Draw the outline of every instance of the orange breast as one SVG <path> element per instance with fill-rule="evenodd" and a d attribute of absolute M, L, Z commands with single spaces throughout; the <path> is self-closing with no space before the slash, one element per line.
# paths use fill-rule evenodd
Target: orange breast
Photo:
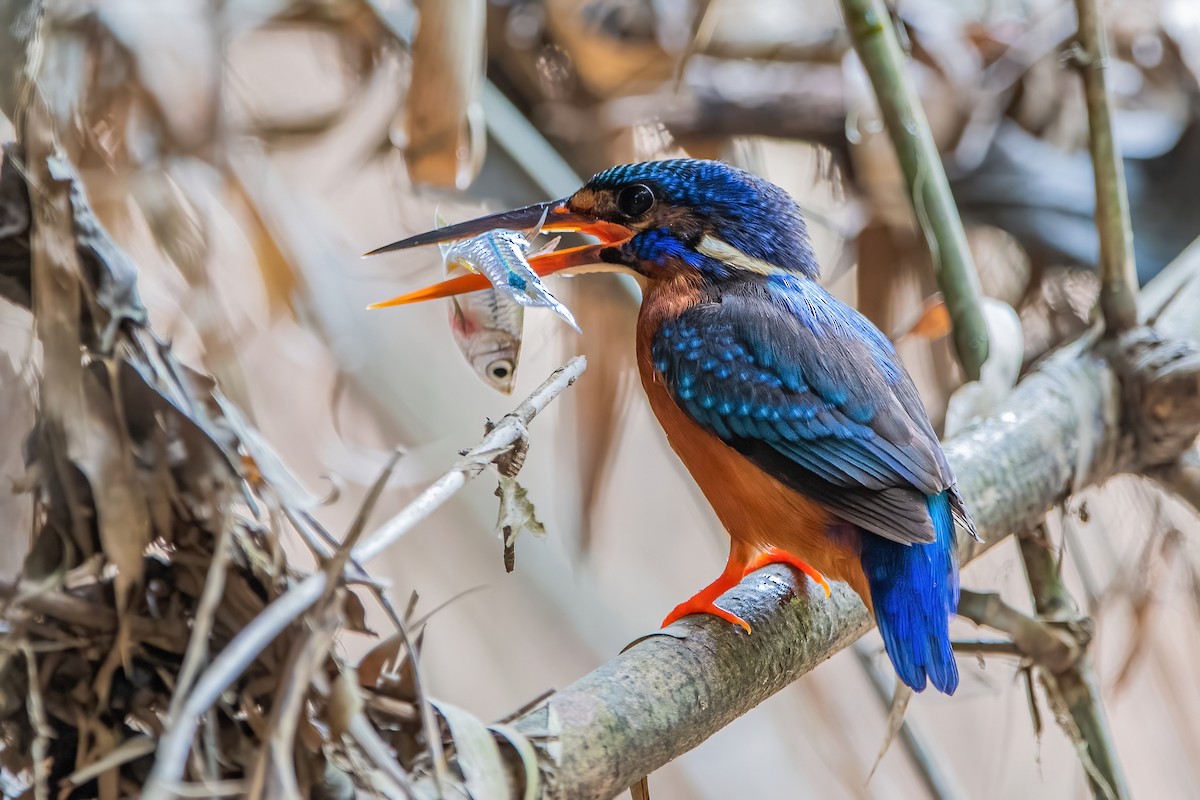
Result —
<path fill-rule="evenodd" d="M 669 442 L 703 492 L 732 539 L 759 549 L 776 546 L 797 556 L 831 578 L 847 581 L 864 599 L 869 595 L 853 538 L 829 536 L 829 526 L 837 521 L 825 508 L 790 489 L 692 420 L 676 403 L 652 365 L 651 342 L 662 321 L 676 317 L 698 300 L 698 290 L 684 278 L 650 282 L 646 292 L 638 322 L 637 359 L 640 376 L 651 406 Z"/>

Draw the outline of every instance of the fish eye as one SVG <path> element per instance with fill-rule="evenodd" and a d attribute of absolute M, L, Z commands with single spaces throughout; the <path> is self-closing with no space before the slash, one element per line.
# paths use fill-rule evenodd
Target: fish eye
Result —
<path fill-rule="evenodd" d="M 616 199 L 618 210 L 628 217 L 638 217 L 647 212 L 653 205 L 655 201 L 655 194 L 646 184 L 634 184 L 620 189 Z"/>
<path fill-rule="evenodd" d="M 494 379 L 499 380 L 503 380 L 509 378 L 512 374 L 514 366 L 511 360 L 507 359 L 500 359 L 489 364 L 487 368 L 488 375 Z"/>

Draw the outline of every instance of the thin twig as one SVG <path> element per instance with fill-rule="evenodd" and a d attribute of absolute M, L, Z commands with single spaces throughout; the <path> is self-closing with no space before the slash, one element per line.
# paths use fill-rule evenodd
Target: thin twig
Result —
<path fill-rule="evenodd" d="M 22 648 L 27 667 L 28 685 L 28 713 L 34 736 L 31 748 L 34 777 L 34 797 L 38 800 L 49 800 L 50 796 L 49 784 L 50 767 L 49 744 L 53 736 L 53 732 L 49 725 L 42 696 L 36 658 L 32 650 L 26 646 Z"/>
<path fill-rule="evenodd" d="M 933 745 L 912 718 L 904 718 L 899 728 L 898 735 L 913 764 L 920 774 L 931 796 L 940 800 L 951 800 L 968 796 L 955 775 L 944 767 L 948 762 L 944 755 L 936 754 Z M 860 639 L 854 646 L 855 655 L 870 681 L 877 697 L 885 711 L 893 704 L 893 688 L 896 682 L 893 676 L 885 674 L 878 666 L 869 647 Z"/>
<path fill-rule="evenodd" d="M 284 514 L 305 540 L 315 554 L 324 560 L 332 557 L 338 544 L 337 540 L 328 532 L 310 512 L 284 507 Z M 370 591 L 394 627 L 398 628 L 403 624 L 400 616 L 386 593 L 386 586 L 372 579 L 357 561 L 352 558 L 348 562 L 346 575 L 348 581 L 365 587 Z"/>
<path fill-rule="evenodd" d="M 916 215 L 930 247 L 933 265 L 953 323 L 953 336 L 957 354 L 964 371 L 970 380 L 979 380 L 981 367 L 988 355 L 988 335 L 980 303 L 981 289 L 964 230 L 953 199 L 942 162 L 918 96 L 905 74 L 905 59 L 884 0 L 842 0 L 843 13 L 857 53 L 872 83 L 878 103 L 909 188 Z"/>
<path fill-rule="evenodd" d="M 1053 671 L 1062 671 L 1073 665 L 1082 654 L 1080 642 L 1065 630 L 1024 614 L 1005 603 L 997 593 L 962 590 L 958 614 L 978 625 L 984 625 L 1009 635 L 1012 643 L 1019 652 L 1037 664 Z"/>
<path fill-rule="evenodd" d="M 968 654 L 993 655 L 1006 655 L 1021 658 L 1025 656 L 1016 644 L 1009 640 L 956 640 L 951 642 L 954 652 Z"/>
<path fill-rule="evenodd" d="M 1099 234 L 1101 284 L 1099 302 L 1108 334 L 1117 335 L 1137 324 L 1137 279 L 1129 204 L 1122 161 L 1115 140 L 1111 115 L 1111 96 L 1106 79 L 1106 68 L 1109 60 L 1107 36 L 1098 0 L 1075 0 L 1079 26 L 1075 56 L 1082 73 L 1089 121 L 1089 142 L 1095 178 L 1096 204 L 1096 222 Z"/>
<path fill-rule="evenodd" d="M 196 612 L 168 713 L 168 718 L 176 718 L 199 670 L 208 657 L 208 641 L 218 606 L 224 593 L 226 572 L 232 556 L 232 543 L 233 521 L 227 517 L 221 521 L 221 528 L 214 545 L 214 550 Z"/>
<path fill-rule="evenodd" d="M 329 581 L 327 573 L 318 572 L 309 576 L 275 600 L 234 637 L 197 681 L 178 718 L 173 718 L 160 742 L 154 767 L 146 782 L 143 797 L 147 800 L 170 800 L 172 786 L 180 780 L 195 729 L 200 719 L 217 699 L 283 630 L 321 598 Z M 381 553 L 448 500 L 467 480 L 483 471 L 489 463 L 526 435 L 525 426 L 555 398 L 575 381 L 586 367 L 586 358 L 576 357 L 554 373 L 510 414 L 500 420 L 479 444 L 405 508 L 352 550 L 351 558 L 362 564 Z"/>
<path fill-rule="evenodd" d="M 1105 713 L 1097 679 L 1089 658 L 1085 652 L 1069 666 L 1060 670 L 1042 668 L 1041 673 L 1048 697 L 1058 713 L 1054 715 L 1077 748 L 1094 797 L 1109 800 L 1127 800 L 1130 795 Z M 1061 622 L 1070 620 L 1074 615 L 1074 606 L 1062 580 L 1060 566 L 1045 524 L 1017 535 L 1020 550 L 1037 613 L 1043 619 Z"/>

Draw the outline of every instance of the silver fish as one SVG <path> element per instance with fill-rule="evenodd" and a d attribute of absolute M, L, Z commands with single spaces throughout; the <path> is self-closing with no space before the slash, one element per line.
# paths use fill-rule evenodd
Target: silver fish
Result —
<path fill-rule="evenodd" d="M 491 387 L 507 395 L 513 391 L 517 366 L 521 347 L 524 318 L 524 308 L 505 293 L 492 289 L 450 298 L 450 319 L 452 335 L 461 352 L 477 375 Z M 469 271 L 457 261 L 446 261 L 447 278 Z"/>
<path fill-rule="evenodd" d="M 443 253 L 446 263 L 457 262 L 469 270 L 486 276 L 496 290 L 510 297 L 522 306 L 549 308 L 574 329 L 580 330 L 571 312 L 549 292 L 527 261 L 530 256 L 554 248 L 558 241 L 557 237 L 535 251 L 530 240 L 540 231 L 540 225 L 527 235 L 519 231 L 503 230 L 492 231 L 445 246 Z"/>
<path fill-rule="evenodd" d="M 578 331 L 578 327 L 571 313 L 546 288 L 526 260 L 532 255 L 554 249 L 560 240 L 557 236 L 534 251 L 530 241 L 540 230 L 540 224 L 527 234 L 506 230 L 493 231 L 465 240 L 439 245 L 447 279 L 468 272 L 485 275 L 494 287 L 450 298 L 450 318 L 452 334 L 461 352 L 479 377 L 486 383 L 504 394 L 512 394 L 522 340 L 525 306 L 549 307 Z M 435 228 L 444 227 L 445 221 L 436 213 Z"/>

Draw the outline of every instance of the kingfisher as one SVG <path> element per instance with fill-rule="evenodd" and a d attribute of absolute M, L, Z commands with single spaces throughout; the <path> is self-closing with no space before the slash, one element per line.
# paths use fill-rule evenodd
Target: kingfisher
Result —
<path fill-rule="evenodd" d="M 637 327 L 636 354 L 642 386 L 669 442 L 707 498 L 731 538 L 728 562 L 716 580 L 670 612 L 663 626 L 692 613 L 707 613 L 750 631 L 748 623 L 716 604 L 719 597 L 748 573 L 771 563 L 789 563 L 829 591 L 828 578 L 844 581 L 861 597 L 880 628 L 886 651 L 902 683 L 920 692 L 929 684 L 950 695 L 960 681 L 947 628 L 960 600 L 954 519 L 975 536 L 974 525 L 915 386 L 888 338 L 856 310 L 832 296 L 819 283 L 819 268 L 800 209 L 789 193 L 767 181 L 719 161 L 679 159 L 617 166 L 598 173 L 572 196 L 445 227 L 382 247 L 368 255 L 464 238 L 500 228 L 582 232 L 600 241 L 530 258 L 537 274 L 630 270 L 646 279 Z M 397 305 L 488 288 L 483 276 L 467 275 L 377 305 Z"/>

